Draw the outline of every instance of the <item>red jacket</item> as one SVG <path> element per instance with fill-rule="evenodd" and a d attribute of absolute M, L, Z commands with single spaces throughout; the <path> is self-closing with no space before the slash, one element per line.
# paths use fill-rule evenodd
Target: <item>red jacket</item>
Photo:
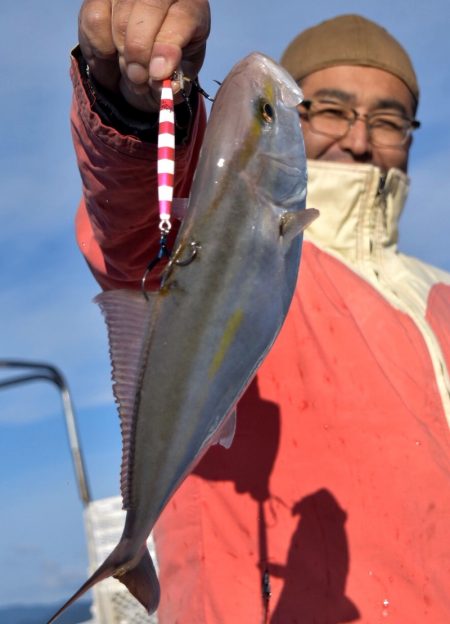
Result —
<path fill-rule="evenodd" d="M 236 436 L 230 451 L 214 446 L 172 499 L 155 528 L 162 590 L 160 624 L 260 624 L 267 608 L 271 624 L 336 624 L 340 622 L 415 624 L 446 624 L 450 623 L 449 565 L 450 471 L 448 445 L 450 338 L 450 275 L 396 252 L 397 223 L 408 181 L 400 172 L 391 172 L 382 193 L 378 192 L 380 173 L 375 167 L 312 163 L 309 206 L 320 207 L 322 214 L 304 242 L 299 284 L 285 326 L 252 385 L 239 403 Z M 75 96 L 72 117 L 75 145 L 85 192 L 77 216 L 77 241 L 102 288 L 138 287 L 146 264 L 155 252 L 157 227 L 155 147 L 106 128 L 92 111 L 74 67 Z M 205 124 L 203 108 L 195 119 L 188 144 L 177 149 L 177 178 L 175 196 L 187 196 Z M 270 584 L 271 597 L 263 597 L 263 579 Z"/>

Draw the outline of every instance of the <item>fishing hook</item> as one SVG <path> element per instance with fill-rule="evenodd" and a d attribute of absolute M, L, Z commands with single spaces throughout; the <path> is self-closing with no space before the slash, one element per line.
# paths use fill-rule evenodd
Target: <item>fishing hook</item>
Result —
<path fill-rule="evenodd" d="M 192 109 L 190 103 L 189 97 L 184 87 L 184 82 L 191 82 L 193 87 L 199 93 L 204 97 L 211 102 L 214 102 L 214 98 L 209 95 L 200 85 L 197 77 L 193 80 L 182 74 L 181 70 L 179 70 L 173 75 L 177 74 L 175 78 L 173 76 L 172 80 L 178 80 L 180 87 L 180 92 L 183 97 L 191 115 L 192 115 Z M 222 84 L 218 81 L 214 80 L 219 86 Z"/>
<path fill-rule="evenodd" d="M 195 259 L 197 255 L 199 250 L 201 249 L 201 245 L 197 242 L 196 241 L 192 241 L 189 246 L 191 250 L 191 253 L 189 257 L 184 260 L 176 260 L 175 259 L 174 264 L 182 267 L 187 266 Z"/>
<path fill-rule="evenodd" d="M 204 97 L 211 102 L 214 102 L 214 98 L 209 95 L 200 85 L 197 77 L 193 82 L 193 85 L 196 90 Z M 220 86 L 219 82 L 215 80 L 215 82 L 217 82 Z"/>
<path fill-rule="evenodd" d="M 142 278 L 141 283 L 141 289 L 143 294 L 148 302 L 149 298 L 147 292 L 145 289 L 145 285 L 148 275 L 153 269 L 164 257 L 170 257 L 170 252 L 167 246 L 167 242 L 168 232 L 162 231 L 160 238 L 159 249 L 157 255 L 151 260 L 146 269 Z"/>

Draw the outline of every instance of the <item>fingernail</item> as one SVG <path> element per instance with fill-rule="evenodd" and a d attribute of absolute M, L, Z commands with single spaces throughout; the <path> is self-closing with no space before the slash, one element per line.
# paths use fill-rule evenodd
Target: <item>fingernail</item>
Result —
<path fill-rule="evenodd" d="M 168 64 L 165 58 L 160 56 L 156 56 L 151 59 L 149 68 L 150 78 L 157 80 L 162 80 L 168 77 L 169 69 Z"/>
<path fill-rule="evenodd" d="M 139 85 L 147 82 L 148 78 L 147 70 L 141 65 L 137 63 L 131 63 L 127 65 L 126 73 L 127 72 L 128 79 L 132 82 Z"/>

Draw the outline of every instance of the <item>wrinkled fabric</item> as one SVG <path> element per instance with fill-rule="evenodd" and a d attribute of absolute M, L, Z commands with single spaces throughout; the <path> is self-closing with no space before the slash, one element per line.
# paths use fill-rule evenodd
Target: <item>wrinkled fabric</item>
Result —
<path fill-rule="evenodd" d="M 97 114 L 91 110 L 91 106 L 80 77 L 76 61 L 72 59 L 71 73 L 74 86 L 74 103 L 71 116 L 72 135 L 83 186 L 83 195 L 76 217 L 76 231 L 78 243 L 96 279 L 103 288 L 139 288 L 146 265 L 157 255 L 159 240 L 159 214 L 157 206 L 157 175 L 155 163 L 157 156 L 157 146 L 143 142 L 132 136 L 121 136 L 112 128 L 104 125 Z M 174 183 L 175 197 L 188 198 L 192 179 L 192 170 L 196 166 L 205 124 L 205 111 L 202 105 L 191 127 L 192 140 L 185 145 L 177 146 L 177 165 Z M 158 283 L 157 272 L 152 272 L 147 285 L 157 287 Z M 169 244 L 173 242 L 176 230 L 169 237 Z"/>
<path fill-rule="evenodd" d="M 168 504 L 155 529 L 162 594 L 158 616 L 161 624 L 230 624 L 263 622 L 265 611 L 271 624 L 336 624 L 342 622 L 379 622 L 447 624 L 450 620 L 449 576 L 450 554 L 449 450 L 448 446 L 450 327 L 450 275 L 397 252 L 397 224 L 407 193 L 408 179 L 394 170 L 382 184 L 378 168 L 311 162 L 308 206 L 321 209 L 321 216 L 305 236 L 298 287 L 286 322 L 274 346 L 237 408 L 237 431 L 231 449 L 212 448 Z M 82 251 L 102 288 L 137 287 L 157 238 L 155 149 L 104 127 L 90 110 L 74 66 L 75 97 L 72 118 L 75 147 L 83 181 L 84 198 L 77 215 L 77 237 Z M 190 144 L 177 151 L 177 194 L 187 195 L 204 129 L 204 113 L 201 109 L 194 122 Z M 270 583 L 264 596 L 263 578 Z"/>

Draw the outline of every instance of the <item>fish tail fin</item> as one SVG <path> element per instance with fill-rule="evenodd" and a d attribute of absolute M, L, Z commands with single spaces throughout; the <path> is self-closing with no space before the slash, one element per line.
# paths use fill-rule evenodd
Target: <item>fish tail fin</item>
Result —
<path fill-rule="evenodd" d="M 124 567 L 133 559 L 127 555 L 128 550 L 121 541 L 105 561 L 91 576 L 67 601 L 50 619 L 46 624 L 52 624 L 64 611 L 97 583 L 112 576 L 121 581 L 150 614 L 157 609 L 159 602 L 160 593 L 158 580 L 152 559 L 146 547 L 142 555 L 135 566 L 130 569 L 124 571 Z"/>
<path fill-rule="evenodd" d="M 113 575 L 116 570 L 116 566 L 113 566 L 109 561 L 112 555 L 110 555 L 105 561 L 92 575 L 66 602 L 48 621 L 47 624 L 52 624 L 64 611 L 97 583 Z"/>
<path fill-rule="evenodd" d="M 158 606 L 160 597 L 160 589 L 158 580 L 152 559 L 148 550 L 146 548 L 144 553 L 137 565 L 125 573 L 115 576 L 118 580 L 126 586 L 128 590 L 146 609 L 149 613 L 153 613 Z"/>

